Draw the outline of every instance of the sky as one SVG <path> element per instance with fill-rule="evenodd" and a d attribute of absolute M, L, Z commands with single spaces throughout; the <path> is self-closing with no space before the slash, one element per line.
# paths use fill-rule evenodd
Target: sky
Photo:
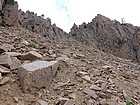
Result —
<path fill-rule="evenodd" d="M 125 18 L 124 19 L 126 23 L 130 23 L 137 26 L 140 26 L 140 12 L 139 14 L 140 6 L 140 0 L 15 0 L 18 1 L 19 7 L 19 9 L 21 9 L 25 12 L 28 10 L 38 14 L 39 15 L 40 15 L 44 14 L 46 19 L 48 17 L 51 19 L 52 23 L 56 23 L 56 25 L 64 30 L 64 31 L 69 32 L 74 23 L 75 23 L 78 25 L 82 24 L 84 22 L 89 23 L 87 22 L 91 22 L 94 17 L 98 14 L 101 14 L 113 20 L 115 19 L 116 20 L 121 21 L 121 18 Z"/>

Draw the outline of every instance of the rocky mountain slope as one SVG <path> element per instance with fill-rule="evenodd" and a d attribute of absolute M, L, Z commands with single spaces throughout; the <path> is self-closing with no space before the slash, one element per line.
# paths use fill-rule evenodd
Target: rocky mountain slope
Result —
<path fill-rule="evenodd" d="M 127 23 L 125 23 L 121 24 L 121 23 L 115 20 L 113 21 L 106 17 L 99 14 L 91 21 L 93 22 L 87 23 L 89 24 L 84 23 L 78 27 L 75 23 L 74 25 L 71 29 L 70 35 L 75 38 L 79 41 L 86 42 L 90 41 L 96 44 L 98 48 L 105 52 L 111 53 L 112 54 L 123 58 L 130 59 L 137 61 L 140 61 L 140 28 Z"/>
<path fill-rule="evenodd" d="M 84 23 L 79 27 L 74 25 L 70 34 L 65 33 L 64 31 L 56 26 L 51 24 L 51 20 L 49 18 L 45 19 L 42 18 L 33 13 L 28 11 L 25 13 L 21 10 L 17 11 L 16 7 L 18 7 L 16 2 L 11 2 L 7 4 L 7 0 L 1 1 L 1 11 L 2 9 L 0 32 L 0 105 L 126 105 L 126 103 L 130 104 L 130 102 L 135 105 L 140 105 L 140 65 L 134 61 L 138 56 L 131 60 L 120 58 L 104 52 L 110 52 L 112 53 L 113 46 L 116 46 L 113 54 L 121 48 L 116 45 L 118 45 L 113 43 L 117 36 L 117 32 L 112 34 L 116 28 L 113 28 L 111 32 L 106 28 L 112 26 L 112 21 L 105 17 L 100 15 L 95 18 L 93 23 L 86 24 Z M 129 46 L 139 48 L 139 44 L 137 43 L 126 43 L 126 45 L 129 44 Z M 94 27 L 96 30 L 96 32 L 100 32 L 99 36 L 94 37 Z M 95 20 L 99 22 L 98 18 L 105 21 L 99 24 L 95 22 Z M 13 14 L 17 14 L 18 21 L 15 21 Z M 105 38 L 108 39 L 109 43 L 105 44 Z M 128 24 L 120 26 L 120 22 L 118 27 L 124 27 L 128 25 Z M 102 25 L 108 21 L 109 21 L 109 23 L 102 27 Z M 138 39 L 138 30 L 136 36 L 136 40 L 140 41 Z M 110 51 L 107 45 L 111 46 L 112 49 Z M 6 9 L 6 5 L 9 5 L 8 9 Z M 102 35 L 105 31 L 105 37 Z M 127 38 L 131 36 L 131 34 L 126 34 L 129 36 Z M 134 27 L 135 30 L 140 28 Z M 129 49 L 127 53 L 129 55 Z M 104 47 L 102 42 L 104 42 Z M 112 45 L 109 44 L 112 43 L 114 44 Z"/>

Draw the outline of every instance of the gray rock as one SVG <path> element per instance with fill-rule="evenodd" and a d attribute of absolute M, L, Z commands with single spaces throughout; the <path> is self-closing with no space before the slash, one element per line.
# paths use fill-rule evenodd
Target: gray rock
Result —
<path fill-rule="evenodd" d="M 35 105 L 48 105 L 48 102 L 42 100 L 38 100 L 37 104 Z"/>
<path fill-rule="evenodd" d="M 83 76 L 82 78 L 88 82 L 91 82 L 90 77 L 87 75 Z"/>
<path fill-rule="evenodd" d="M 9 54 L 5 54 L 5 55 L 0 56 L 0 65 L 1 65 L 8 68 L 12 70 L 13 69 L 17 69 L 21 64 L 20 60 L 19 60 L 15 57 L 10 57 L 10 55 Z"/>
<path fill-rule="evenodd" d="M 36 91 L 36 90 L 48 85 L 50 85 L 51 82 L 53 78 L 54 77 L 59 64 L 58 65 L 58 61 L 49 61 L 51 62 L 43 61 L 34 61 L 34 62 L 21 65 L 21 66 L 18 70 L 18 74 L 20 82 L 22 89 L 25 93 L 32 93 Z"/>
<path fill-rule="evenodd" d="M 101 86 L 102 91 L 105 92 L 106 92 L 106 91 L 108 87 L 109 86 L 105 83 L 104 82 Z"/>
<path fill-rule="evenodd" d="M 140 36 L 139 38 L 140 32 L 139 27 L 136 27 L 130 24 L 125 23 L 123 24 L 115 20 L 116 21 L 113 21 L 110 19 L 106 17 L 99 14 L 90 22 L 91 23 L 85 24 L 85 23 L 78 26 L 75 23 L 73 26 L 70 31 L 69 36 L 73 37 L 74 38 L 78 41 L 83 42 L 90 42 L 90 45 L 94 46 L 94 45 L 105 52 L 113 54 L 113 55 L 128 59 L 131 59 L 136 61 L 140 61 L 140 43 L 139 45 Z"/>
<path fill-rule="evenodd" d="M 87 75 L 89 73 L 82 71 L 78 71 L 76 74 L 76 75 L 81 76 Z"/>
<path fill-rule="evenodd" d="M 12 65 L 11 63 L 10 68 L 11 70 L 19 68 L 21 64 L 21 61 L 19 60 L 15 57 L 11 57 Z"/>
<path fill-rule="evenodd" d="M 3 54 L 7 54 L 11 56 L 12 57 L 16 57 L 21 55 L 21 53 L 13 52 L 6 52 Z"/>
<path fill-rule="evenodd" d="M 3 22 L 5 26 L 19 26 L 19 16 L 18 7 L 18 3 L 16 2 L 14 2 L 13 5 L 7 4 L 4 6 L 3 11 L 4 11 L 3 14 L 4 15 L 3 18 Z"/>
<path fill-rule="evenodd" d="M 92 85 L 91 84 L 90 89 L 97 91 L 101 91 L 101 88 L 96 85 Z"/>
<path fill-rule="evenodd" d="M 41 57 L 43 56 L 35 51 L 29 51 L 31 52 L 26 52 L 28 53 L 20 55 L 17 57 L 21 60 L 29 60 L 33 61 L 39 59 L 43 58 Z"/>
<path fill-rule="evenodd" d="M 0 48 L 0 54 L 4 53 L 5 51 L 6 53 L 6 50 L 2 45 Z"/>
<path fill-rule="evenodd" d="M 0 65 L 4 66 L 5 67 L 10 68 L 10 65 L 12 65 L 12 61 L 10 57 L 11 56 L 7 54 L 5 55 L 1 55 L 0 58 Z"/>
<path fill-rule="evenodd" d="M 10 51 L 13 46 L 8 44 L 4 44 L 0 46 L 0 54 L 2 54 L 2 53 Z"/>
<path fill-rule="evenodd" d="M 128 99 L 128 96 L 125 90 L 123 90 L 123 95 L 126 100 Z"/>
<path fill-rule="evenodd" d="M 10 70 L 2 66 L 0 66 L 0 73 L 5 74 L 10 73 Z"/>
<path fill-rule="evenodd" d="M 3 78 L 0 72 L 0 80 Z"/>
<path fill-rule="evenodd" d="M 0 85 L 3 85 L 9 81 L 11 79 L 9 77 L 5 77 L 0 80 Z"/>
<path fill-rule="evenodd" d="M 76 97 L 75 93 L 70 93 L 72 94 L 68 94 L 69 98 L 74 99 L 76 99 Z"/>
<path fill-rule="evenodd" d="M 98 96 L 103 99 L 106 99 L 111 97 L 106 94 L 102 92 L 101 92 L 97 94 L 99 95 Z"/>
<path fill-rule="evenodd" d="M 72 100 L 68 100 L 67 103 L 66 101 L 64 105 L 75 105 L 74 101 Z"/>
<path fill-rule="evenodd" d="M 82 91 L 85 93 L 92 97 L 92 98 L 96 100 L 98 97 L 95 92 L 95 91 L 88 88 L 86 88 Z"/>
<path fill-rule="evenodd" d="M 60 96 L 58 104 L 59 103 L 61 104 L 59 105 L 64 105 L 68 100 L 69 102 L 69 98 L 65 98 L 61 97 Z"/>
<path fill-rule="evenodd" d="M 20 101 L 19 100 L 18 97 L 13 97 L 13 98 L 16 103 Z"/>

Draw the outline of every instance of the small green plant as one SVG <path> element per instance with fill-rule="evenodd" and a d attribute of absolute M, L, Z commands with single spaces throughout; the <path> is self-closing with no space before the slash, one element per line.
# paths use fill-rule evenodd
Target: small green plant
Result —
<path fill-rule="evenodd" d="M 37 44 L 35 42 L 31 41 L 28 45 L 29 47 L 36 48 L 37 46 Z"/>
<path fill-rule="evenodd" d="M 61 72 L 61 65 L 59 64 L 56 71 L 55 76 L 57 75 L 60 70 Z"/>
<path fill-rule="evenodd" d="M 127 105 L 135 105 L 131 102 L 127 101 L 126 104 Z"/>
<path fill-rule="evenodd" d="M 61 68 L 60 63 L 57 68 L 57 71 L 61 71 Z"/>

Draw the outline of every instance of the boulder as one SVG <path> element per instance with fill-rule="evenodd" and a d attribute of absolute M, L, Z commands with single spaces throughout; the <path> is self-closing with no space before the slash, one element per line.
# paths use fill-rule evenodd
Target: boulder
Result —
<path fill-rule="evenodd" d="M 12 70 L 15 69 L 16 69 L 21 65 L 21 61 L 16 58 L 17 57 L 12 57 L 8 54 L 4 54 L 6 55 L 1 55 L 0 58 L 0 65 L 1 65 L 8 68 Z"/>
<path fill-rule="evenodd" d="M 10 55 L 6 54 L 5 55 L 1 55 L 0 58 L 0 65 L 4 66 L 5 67 L 10 68 L 11 64 L 12 66 L 12 61 L 10 57 Z"/>
<path fill-rule="evenodd" d="M 21 64 L 21 61 L 19 60 L 15 57 L 11 57 L 12 65 L 11 63 L 10 68 L 11 70 L 19 68 Z"/>
<path fill-rule="evenodd" d="M 9 77 L 5 77 L 0 80 L 0 85 L 3 85 L 9 81 L 11 79 Z"/>
<path fill-rule="evenodd" d="M 45 86 L 51 85 L 50 84 L 54 77 L 57 70 L 59 64 L 58 61 L 49 61 L 51 62 L 43 61 L 34 61 L 34 62 L 21 65 L 21 66 L 18 70 L 18 74 L 20 82 L 23 92 L 28 93 L 33 93 L 39 89 Z"/>

